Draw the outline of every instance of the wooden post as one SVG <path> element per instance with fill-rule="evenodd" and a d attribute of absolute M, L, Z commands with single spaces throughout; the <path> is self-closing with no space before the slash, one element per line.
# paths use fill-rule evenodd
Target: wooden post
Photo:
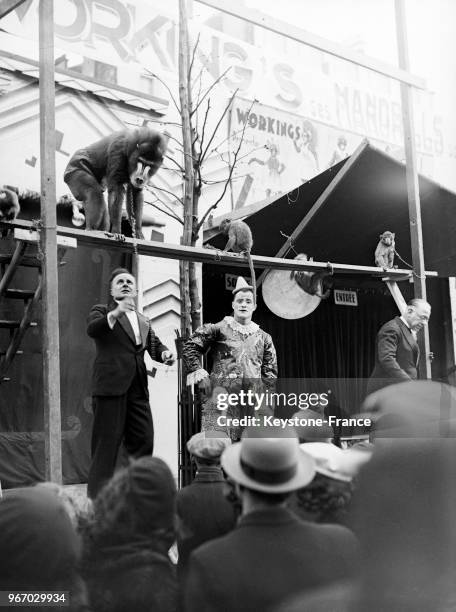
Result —
<path fill-rule="evenodd" d="M 426 287 L 422 230 L 420 202 L 416 152 L 412 92 L 412 86 L 401 81 L 400 85 L 402 109 L 406 166 L 406 174 L 412 254 L 414 289 L 415 298 L 426 299 Z M 409 63 L 407 33 L 404 0 L 395 0 L 396 24 L 396 30 L 400 68 L 409 71 Z M 424 326 L 423 331 L 418 338 L 422 356 L 419 367 L 420 378 L 431 378 L 431 364 L 429 358 L 430 348 L 428 327 Z"/>
<path fill-rule="evenodd" d="M 56 209 L 55 154 L 55 93 L 54 70 L 54 11 L 53 0 L 40 0 L 39 9 L 39 49 L 40 127 L 41 216 L 42 225 L 41 240 L 43 282 L 42 311 L 43 380 L 45 459 L 45 479 L 58 483 L 62 482 L 60 389 L 58 288 L 57 238 Z"/>
<path fill-rule="evenodd" d="M 182 133 L 185 171 L 184 178 L 184 191 L 183 195 L 184 205 L 183 211 L 184 221 L 184 226 L 181 244 L 186 245 L 192 245 L 193 217 L 194 177 L 192 151 L 192 135 L 190 109 L 190 103 L 191 93 L 188 86 L 189 54 L 188 28 L 186 6 L 186 0 L 179 0 L 179 50 L 178 57 L 179 79 L 179 95 L 182 124 Z M 181 297 L 181 335 L 185 338 L 192 332 L 191 315 L 190 284 L 190 263 L 181 261 L 180 267 Z"/>

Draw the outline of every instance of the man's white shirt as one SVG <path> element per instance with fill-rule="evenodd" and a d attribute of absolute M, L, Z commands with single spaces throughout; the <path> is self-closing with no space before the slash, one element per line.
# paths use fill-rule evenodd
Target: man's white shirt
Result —
<path fill-rule="evenodd" d="M 400 318 L 410 331 L 412 334 L 415 340 L 417 340 L 417 332 L 410 328 L 410 327 L 407 322 L 403 316 L 400 317 Z"/>
<path fill-rule="evenodd" d="M 139 324 L 137 315 L 136 311 L 129 311 L 125 313 L 128 319 L 133 330 L 134 335 L 136 344 L 142 344 L 142 339 L 140 333 Z M 107 316 L 108 324 L 111 330 L 115 324 L 115 319 L 111 312 Z"/>

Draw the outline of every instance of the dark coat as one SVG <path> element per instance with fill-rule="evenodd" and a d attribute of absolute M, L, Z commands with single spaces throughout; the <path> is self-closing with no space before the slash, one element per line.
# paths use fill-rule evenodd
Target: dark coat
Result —
<path fill-rule="evenodd" d="M 233 504 L 228 501 L 224 494 L 225 481 L 221 468 L 216 466 L 202 466 L 198 471 L 192 483 L 179 491 L 177 495 L 177 512 L 179 519 L 178 550 L 179 554 L 179 572 L 181 573 L 185 567 L 190 553 L 196 548 L 206 542 L 224 535 L 233 529 L 236 523 L 236 512 Z"/>
<path fill-rule="evenodd" d="M 375 366 L 368 383 L 367 395 L 388 385 L 418 379 L 418 366 L 420 354 L 418 345 L 412 333 L 399 316 L 382 326 L 377 335 L 376 346 L 376 357 Z"/>
<path fill-rule="evenodd" d="M 142 343 L 137 347 L 133 330 L 125 313 L 116 321 L 112 330 L 110 329 L 107 318 L 108 309 L 107 305 L 94 305 L 88 315 L 87 334 L 94 339 L 96 346 L 96 355 L 93 370 L 92 394 L 103 396 L 117 396 L 126 393 L 132 382 L 137 371 L 143 384 L 147 397 L 147 374 L 144 359 L 144 353 L 147 349 L 152 359 L 162 362 L 162 352 L 168 350 L 154 333 L 147 318 L 143 314 L 137 312 Z"/>
<path fill-rule="evenodd" d="M 333 525 L 318 525 L 301 521 L 287 509 L 281 507 L 252 512 L 241 518 L 237 528 L 225 536 L 201 546 L 190 557 L 184 595 L 186 612 L 267 612 L 292 595 L 351 576 L 357 571 L 358 547 L 356 539 L 348 529 Z"/>
<path fill-rule="evenodd" d="M 128 545 L 108 547 L 97 551 L 93 557 L 85 559 L 83 570 L 90 598 L 91 609 L 98 612 L 176 612 L 178 605 L 178 594 L 176 574 L 175 568 L 169 559 L 166 553 L 153 550 L 153 543 L 149 543 L 149 549 L 143 544 L 137 542 L 132 544 L 128 551 Z"/>

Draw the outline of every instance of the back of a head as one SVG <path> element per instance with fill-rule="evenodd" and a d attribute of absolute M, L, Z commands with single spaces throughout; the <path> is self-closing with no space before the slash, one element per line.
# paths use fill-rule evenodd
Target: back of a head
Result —
<path fill-rule="evenodd" d="M 305 411 L 301 410 L 297 411 L 292 417 L 297 424 L 294 426 L 300 442 L 315 442 L 319 441 L 326 442 L 330 442 L 334 436 L 333 428 L 326 423 L 325 416 L 307 408 Z"/>
<path fill-rule="evenodd" d="M 100 492 L 94 503 L 94 512 L 93 523 L 91 527 L 92 535 L 99 545 L 129 542 L 132 538 L 148 540 L 157 531 L 169 532 L 171 538 L 174 532 L 176 493 L 176 487 L 172 473 L 166 463 L 159 458 L 151 457 L 143 457 L 134 461 L 127 467 L 117 472 L 114 476 Z"/>
<path fill-rule="evenodd" d="M 43 487 L 33 487 L 14 491 L 5 496 L 0 503 L 0 590 L 36 589 L 50 591 L 57 589 L 64 590 L 65 585 L 69 586 L 74 574 L 80 551 L 79 539 L 63 504 L 54 491 Z"/>
<path fill-rule="evenodd" d="M 363 414 L 368 413 L 372 417 L 375 438 L 444 438 L 456 436 L 456 389 L 445 384 L 431 381 L 411 381 L 388 386 L 368 396 L 363 405 Z"/>
<path fill-rule="evenodd" d="M 93 519 L 87 530 L 84 560 L 84 572 L 88 585 L 92 606 L 99 612 L 126 612 L 132 610 L 139 612 L 154 610 L 161 612 L 174 611 L 177 597 L 175 573 L 167 553 L 175 538 L 175 515 L 176 487 L 172 473 L 165 462 L 155 457 L 142 457 L 118 472 L 100 492 L 95 500 Z"/>
<path fill-rule="evenodd" d="M 423 610 L 438 609 L 438 602 L 450 600 L 456 569 L 456 534 L 453 517 L 456 500 L 456 440 L 449 438 L 441 440 L 407 439 L 384 441 L 376 446 L 372 460 L 362 471 L 354 501 L 351 524 L 360 541 L 364 554 L 361 601 L 358 610 Z"/>
<path fill-rule="evenodd" d="M 417 308 L 415 307 L 422 306 L 430 306 L 430 304 L 425 300 L 421 298 L 412 298 L 407 304 L 407 306 L 411 306 Z"/>

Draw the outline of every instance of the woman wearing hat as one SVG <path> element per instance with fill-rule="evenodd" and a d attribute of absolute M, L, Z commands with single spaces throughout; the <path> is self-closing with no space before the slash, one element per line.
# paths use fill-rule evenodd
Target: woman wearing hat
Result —
<path fill-rule="evenodd" d="M 88 586 L 92 609 L 98 612 L 150 612 L 175 612 L 177 605 L 177 586 L 175 569 L 167 553 L 175 539 L 175 518 L 176 488 L 172 472 L 163 460 L 153 457 L 142 457 L 116 473 L 106 486 L 101 490 L 94 503 L 93 513 L 85 527 L 82 568 Z"/>
<path fill-rule="evenodd" d="M 371 454 L 368 450 L 360 451 L 350 449 L 342 450 L 331 443 L 323 442 L 308 442 L 301 445 L 301 449 L 315 460 L 316 475 L 310 484 L 297 491 L 290 504 L 291 509 L 303 520 L 310 520 L 319 523 L 330 523 L 345 524 L 347 515 L 353 492 L 353 478 L 355 474 L 354 468 L 360 467 L 370 459 Z"/>

